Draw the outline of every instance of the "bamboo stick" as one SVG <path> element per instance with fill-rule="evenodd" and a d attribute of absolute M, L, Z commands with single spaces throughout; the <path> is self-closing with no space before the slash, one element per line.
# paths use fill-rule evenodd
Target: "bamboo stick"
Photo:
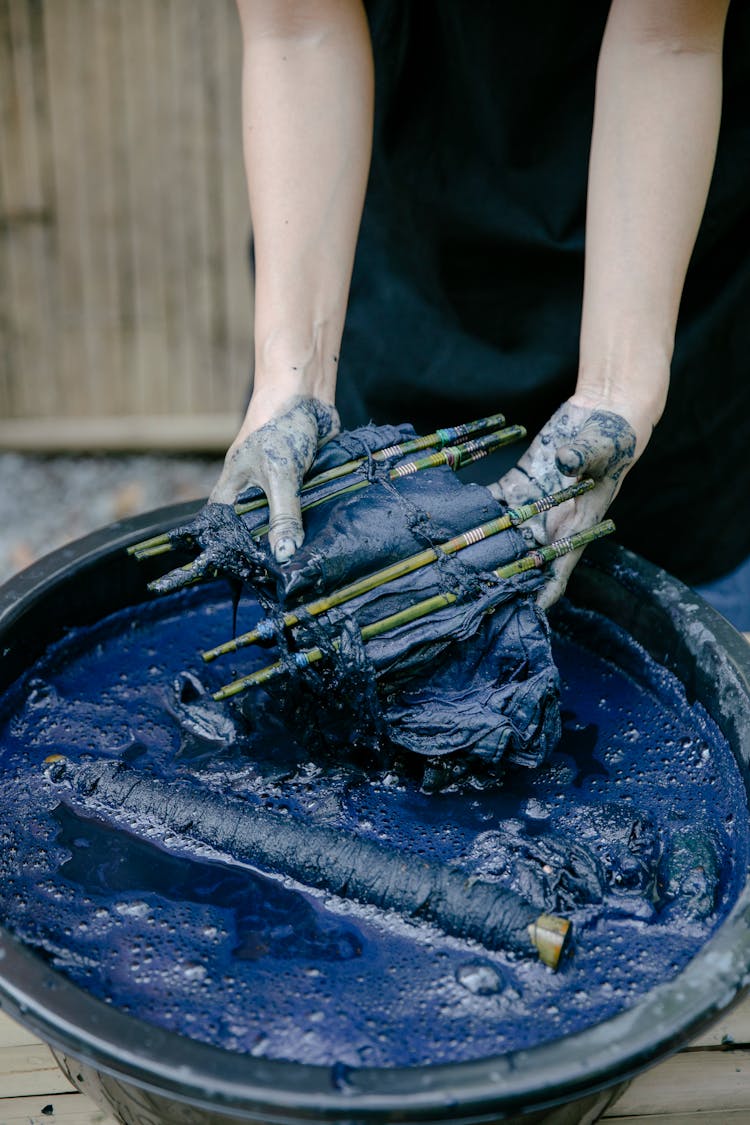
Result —
<path fill-rule="evenodd" d="M 395 480 L 429 468 L 446 466 L 456 471 L 525 436 L 527 431 L 522 426 L 514 425 L 456 446 L 450 446 L 424 457 L 398 465 L 388 473 L 388 479 Z M 320 505 L 370 486 L 372 482 L 367 477 L 348 485 L 344 486 L 314 500 L 309 500 L 301 505 L 301 510 L 305 512 Z M 138 560 L 154 557 L 169 552 L 174 548 L 168 540 L 133 552 Z M 269 532 L 269 524 L 265 523 L 249 531 L 255 539 Z"/>
<path fill-rule="evenodd" d="M 370 459 L 377 462 L 404 456 L 432 447 L 442 447 L 462 438 L 505 425 L 505 416 L 500 413 L 453 427 L 439 429 L 432 433 L 374 451 L 369 456 L 364 456 L 351 460 L 317 475 L 304 482 L 300 492 L 306 492 L 355 471 Z M 261 489 L 255 489 L 256 496 L 251 499 L 235 503 L 235 511 L 239 515 L 267 506 L 267 499 Z M 165 532 L 127 547 L 128 554 L 137 554 L 149 548 L 169 543 L 169 533 Z"/>
<path fill-rule="evenodd" d="M 594 487 L 594 480 L 587 479 L 521 507 L 508 509 L 505 515 L 477 526 L 433 548 L 428 548 L 361 578 L 326 596 L 320 598 L 284 615 L 282 621 L 284 627 L 294 627 L 303 617 L 316 617 L 390 582 L 414 572 L 436 561 L 440 555 L 452 555 L 579 496 Z M 272 640 L 277 626 L 272 619 L 265 618 L 252 630 L 202 653 L 204 661 L 209 662 L 222 655 L 233 652 L 262 640 Z"/>
<path fill-rule="evenodd" d="M 515 561 L 491 572 L 498 578 L 509 579 L 545 565 L 571 552 L 581 549 L 590 543 L 612 533 L 616 529 L 612 520 L 605 520 L 590 528 L 533 550 Z M 459 596 L 450 592 L 444 592 L 418 602 L 402 610 L 362 627 L 361 635 L 364 642 L 420 619 L 456 602 Z M 213 696 L 213 700 L 220 701 L 229 698 L 247 689 L 266 683 L 287 671 L 286 662 L 277 661 L 221 687 Z M 289 655 L 298 667 L 303 668 L 321 660 L 325 654 L 318 646 Z M 336 638 L 332 643 L 335 649 L 341 644 Z"/>
<path fill-rule="evenodd" d="M 446 446 L 441 450 L 421 458 L 400 464 L 388 473 L 388 480 L 396 480 L 426 469 L 446 466 L 455 472 L 503 447 L 526 436 L 525 427 L 518 425 L 514 425 L 475 439 L 457 446 Z M 331 493 L 303 505 L 301 510 L 306 511 L 340 497 L 368 487 L 372 483 L 368 478 L 345 486 Z M 258 535 L 268 531 L 268 524 L 256 530 Z"/>
<path fill-rule="evenodd" d="M 368 457 L 364 456 L 350 461 L 319 474 L 303 484 L 301 492 L 309 491 L 333 480 L 352 473 L 370 460 L 377 462 L 405 456 L 430 448 L 437 447 L 441 448 L 463 438 L 504 425 L 505 419 L 501 413 L 451 428 L 439 429 L 431 434 L 419 437 L 375 451 Z M 236 513 L 242 515 L 249 511 L 268 506 L 265 494 L 261 493 L 259 497 L 249 501 L 238 502 L 235 506 Z"/>

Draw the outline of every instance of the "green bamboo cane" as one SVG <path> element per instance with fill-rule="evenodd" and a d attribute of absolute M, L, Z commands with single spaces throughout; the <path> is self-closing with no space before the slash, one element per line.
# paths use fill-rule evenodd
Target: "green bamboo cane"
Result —
<path fill-rule="evenodd" d="M 350 461 L 319 474 L 303 485 L 301 492 L 308 491 L 353 472 L 371 459 L 377 463 L 395 457 L 402 457 L 433 447 L 442 448 L 462 438 L 503 426 L 505 421 L 504 415 L 497 414 L 455 427 L 439 429 L 433 433 L 413 439 L 375 451 L 368 457 L 364 456 Z M 236 504 L 235 509 L 238 515 L 267 506 L 267 500 L 264 494 L 257 498 Z"/>
<path fill-rule="evenodd" d="M 374 451 L 369 456 L 364 456 L 351 460 L 317 475 L 304 482 L 300 492 L 306 492 L 355 471 L 370 459 L 377 462 L 396 457 L 402 457 L 429 448 L 446 446 L 459 439 L 504 425 L 505 419 L 504 414 L 496 414 L 453 427 L 441 428 L 430 434 L 412 439 Z M 169 533 L 165 532 L 130 546 L 126 552 L 138 555 L 143 551 L 169 543 Z M 235 503 L 235 511 L 239 515 L 267 506 L 267 499 L 261 489 L 256 489 L 257 495 L 253 499 Z"/>
<path fill-rule="evenodd" d="M 400 464 L 389 472 L 388 479 L 395 480 L 429 468 L 447 466 L 455 471 L 484 457 L 502 447 L 526 436 L 524 426 L 514 425 L 457 446 L 450 446 L 424 457 Z M 302 504 L 301 510 L 305 512 L 320 505 L 370 486 L 372 482 L 367 477 L 328 493 L 324 496 Z M 135 552 L 136 558 L 140 560 L 168 553 L 173 549 L 171 543 L 166 542 Z M 268 532 L 270 524 L 266 523 L 249 532 L 255 539 Z"/>
<path fill-rule="evenodd" d="M 590 543 L 612 533 L 616 529 L 612 520 L 606 520 L 590 528 L 533 550 L 519 559 L 494 570 L 492 574 L 502 579 L 509 579 L 545 565 L 571 552 L 581 549 Z M 362 627 L 361 635 L 364 642 L 420 619 L 456 602 L 459 596 L 448 591 L 431 597 Z M 277 661 L 253 673 L 247 675 L 221 687 L 213 696 L 214 701 L 222 701 L 253 687 L 259 686 L 283 674 L 288 669 L 285 662 Z M 295 664 L 302 669 L 324 658 L 323 652 L 318 646 L 290 655 Z M 332 642 L 334 648 L 340 647 L 340 641 L 336 639 Z"/>
<path fill-rule="evenodd" d="M 282 619 L 284 627 L 294 627 L 305 617 L 321 615 L 353 599 L 431 564 L 441 555 L 453 555 L 483 540 L 507 530 L 585 493 L 594 487 L 594 480 L 587 479 L 521 507 L 508 509 L 505 515 L 477 526 L 433 548 L 428 548 L 361 578 L 296 610 L 287 612 Z M 276 627 L 272 619 L 263 619 L 253 630 L 202 653 L 204 661 L 209 662 L 222 655 L 233 652 L 262 640 L 272 640 Z"/>
<path fill-rule="evenodd" d="M 393 481 L 426 469 L 445 466 L 457 471 L 497 450 L 502 447 L 526 436 L 526 429 L 519 425 L 514 425 L 456 446 L 448 446 L 439 451 L 418 459 L 402 463 L 388 472 L 388 479 Z M 303 505 L 302 511 L 306 511 L 340 497 L 369 487 L 372 482 L 365 478 Z M 260 535 L 268 531 L 268 524 L 257 530 Z"/>

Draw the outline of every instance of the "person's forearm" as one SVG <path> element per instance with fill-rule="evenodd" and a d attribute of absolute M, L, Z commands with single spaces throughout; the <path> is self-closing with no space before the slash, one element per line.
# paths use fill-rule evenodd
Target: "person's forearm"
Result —
<path fill-rule="evenodd" d="M 253 399 L 240 435 L 260 426 L 292 395 L 307 395 L 333 403 L 338 360 L 355 247 L 368 172 L 372 132 L 373 68 L 367 23 L 360 0 L 238 0 L 244 39 L 243 102 L 243 139 L 254 240 L 256 272 L 255 311 L 255 371 Z"/>
<path fill-rule="evenodd" d="M 715 156 L 721 105 L 721 48 L 728 0 L 614 0 L 600 54 L 590 165 L 586 236 L 586 262 L 579 376 L 574 402 L 623 412 L 635 429 L 640 453 L 662 411 L 666 397 L 678 310 L 685 276 L 705 204 Z"/>

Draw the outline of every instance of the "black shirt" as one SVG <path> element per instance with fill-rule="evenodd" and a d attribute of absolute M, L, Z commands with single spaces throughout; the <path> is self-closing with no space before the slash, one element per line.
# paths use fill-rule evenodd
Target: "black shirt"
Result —
<path fill-rule="evenodd" d="M 368 5 L 376 64 L 376 114 L 373 158 L 342 349 L 339 402 L 344 424 L 408 420 L 424 431 L 500 409 L 534 433 L 575 387 L 582 296 L 585 201 L 597 58 L 609 6 L 602 3 L 476 0 L 374 0 Z M 612 510 L 620 541 L 692 584 L 718 577 L 750 555 L 750 523 L 746 507 L 750 468 L 750 6 L 736 2 L 730 9 L 726 38 L 724 111 L 718 154 L 709 200 L 684 290 L 667 409 L 644 455 L 629 475 Z"/>

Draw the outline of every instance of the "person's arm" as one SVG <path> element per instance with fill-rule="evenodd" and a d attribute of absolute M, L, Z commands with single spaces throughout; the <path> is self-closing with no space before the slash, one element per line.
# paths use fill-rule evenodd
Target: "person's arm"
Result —
<path fill-rule="evenodd" d="M 255 252 L 255 365 L 253 394 L 242 426 L 228 453 L 221 478 L 211 496 L 213 502 L 230 503 L 246 487 L 259 484 L 267 493 L 270 507 L 270 545 L 282 562 L 301 544 L 303 535 L 297 490 L 320 442 L 338 432 L 338 418 L 334 407 L 337 367 L 355 248 L 367 180 L 372 136 L 373 70 L 368 24 L 360 0 L 238 0 L 244 44 L 243 85 L 243 141 Z"/>
<path fill-rule="evenodd" d="M 721 109 L 723 31 L 729 0 L 613 0 L 600 54 L 590 161 L 586 232 L 585 275 L 579 370 L 575 392 L 546 425 L 525 456 L 497 487 L 514 504 L 540 487 L 549 492 L 570 477 L 592 476 L 599 482 L 593 491 L 550 514 L 534 533 L 545 542 L 600 520 L 616 493 L 625 474 L 642 453 L 664 409 L 677 317 L 686 272 L 705 204 L 715 156 Z M 548 606 L 561 595 L 576 559 L 570 556 L 558 563 L 540 601 Z"/>

